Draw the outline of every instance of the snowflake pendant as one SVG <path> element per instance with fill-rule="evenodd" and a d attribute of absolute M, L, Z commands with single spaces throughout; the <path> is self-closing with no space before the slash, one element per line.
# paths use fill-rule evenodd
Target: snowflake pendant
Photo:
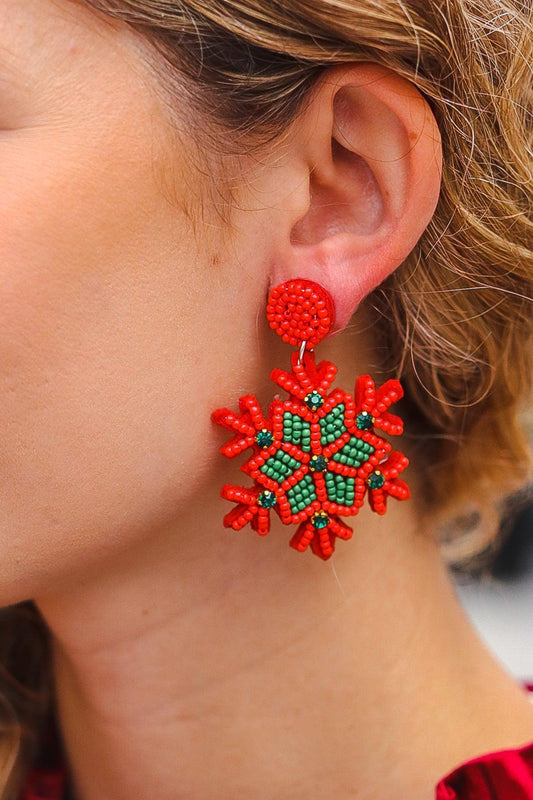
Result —
<path fill-rule="evenodd" d="M 409 487 L 398 477 L 408 464 L 407 458 L 376 433 L 376 429 L 394 435 L 402 434 L 403 424 L 400 418 L 388 412 L 389 407 L 404 395 L 398 380 L 390 380 L 377 390 L 371 377 L 365 374 L 357 379 L 353 397 L 339 388 L 329 391 L 338 369 L 327 360 L 315 365 L 313 350 L 304 348 L 314 341 L 307 330 L 297 338 L 303 343 L 300 352 L 293 353 L 291 373 L 274 368 L 270 378 L 290 395 L 288 400 L 274 399 L 265 418 L 255 395 L 240 397 L 240 415 L 224 408 L 215 411 L 211 419 L 235 433 L 233 438 L 221 448 L 221 453 L 232 458 L 251 448 L 252 454 L 241 468 L 255 483 L 249 488 L 225 484 L 221 496 L 238 504 L 224 518 L 224 526 L 239 530 L 248 523 L 262 536 L 270 530 L 270 512 L 275 511 L 283 523 L 299 525 L 289 544 L 299 551 L 311 550 L 323 559 L 328 559 L 334 551 L 336 538 L 350 539 L 353 531 L 339 517 L 357 515 L 367 495 L 371 509 L 379 514 L 385 514 L 387 495 L 401 500 L 409 498 Z M 324 290 L 309 282 L 299 281 L 298 291 L 302 293 L 302 284 Z"/>

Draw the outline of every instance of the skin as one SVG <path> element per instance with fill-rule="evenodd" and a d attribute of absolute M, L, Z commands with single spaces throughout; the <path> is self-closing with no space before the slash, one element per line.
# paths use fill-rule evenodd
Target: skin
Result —
<path fill-rule="evenodd" d="M 269 537 L 222 531 L 219 485 L 236 480 L 237 468 L 217 455 L 225 435 L 210 424 L 210 412 L 253 390 L 265 404 L 274 391 L 266 382 L 272 365 L 288 366 L 289 350 L 265 327 L 263 312 L 268 285 L 298 275 L 322 281 L 334 297 L 340 330 L 364 296 L 406 257 L 430 218 L 438 196 L 440 157 L 438 130 L 426 104 L 406 82 L 374 65 L 347 65 L 327 72 L 306 111 L 268 153 L 225 159 L 200 150 L 184 119 L 177 134 L 134 34 L 66 0 L 4 0 L 0 6 L 1 173 L 0 210 L 0 412 L 4 421 L 0 454 L 1 553 L 0 602 L 7 604 L 34 597 L 52 632 L 59 714 L 77 797 L 83 800 L 141 800 L 149 793 L 161 800 L 312 798 L 427 799 L 440 776 L 468 757 L 533 739 L 533 713 L 523 694 L 477 640 L 458 604 L 435 542 L 419 525 L 416 498 L 408 504 L 393 505 L 384 520 L 361 511 L 353 540 L 342 546 L 328 565 L 286 547 L 290 532 L 275 525 Z M 339 363 L 339 385 L 351 390 L 355 374 L 376 366 L 361 311 L 352 328 L 324 343 L 319 354 Z M 223 218 L 206 166 L 216 164 L 233 190 L 234 204 Z"/>

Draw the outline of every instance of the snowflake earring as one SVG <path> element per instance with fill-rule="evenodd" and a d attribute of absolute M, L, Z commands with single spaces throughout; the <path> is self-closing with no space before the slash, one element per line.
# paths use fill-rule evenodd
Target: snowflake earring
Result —
<path fill-rule="evenodd" d="M 298 348 L 292 355 L 292 372 L 273 369 L 270 379 L 290 394 L 288 400 L 274 399 L 265 418 L 254 394 L 240 397 L 240 415 L 223 408 L 212 413 L 212 420 L 234 432 L 233 438 L 221 448 L 221 453 L 232 458 L 252 447 L 252 455 L 241 468 L 255 483 L 249 488 L 225 484 L 221 496 L 238 504 L 224 518 L 224 526 L 239 530 L 249 523 L 260 536 L 267 534 L 270 527 L 270 511 L 275 511 L 283 523 L 299 525 L 289 544 L 299 551 L 305 551 L 309 546 L 316 555 L 328 560 L 334 550 L 336 538 L 350 539 L 353 531 L 339 517 L 357 515 L 367 494 L 370 507 L 378 514 L 385 514 L 387 495 L 404 501 L 410 495 L 408 485 L 398 477 L 408 464 L 408 459 L 375 433 L 375 428 L 396 436 L 403 432 L 402 420 L 386 410 L 404 395 L 398 380 L 389 380 L 377 390 L 371 377 L 365 374 L 357 379 L 353 396 L 338 388 L 328 392 L 338 369 L 327 360 L 315 365 L 314 348 L 328 333 L 334 322 L 333 301 L 324 288 L 314 282 L 298 279 L 276 286 L 270 294 L 266 314 L 270 325 L 287 343 Z"/>

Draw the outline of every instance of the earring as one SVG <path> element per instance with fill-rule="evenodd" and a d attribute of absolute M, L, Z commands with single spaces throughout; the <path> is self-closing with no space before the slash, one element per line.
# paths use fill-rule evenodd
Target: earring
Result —
<path fill-rule="evenodd" d="M 240 414 L 224 408 L 212 412 L 213 421 L 231 430 L 235 436 L 219 451 L 232 459 L 251 447 L 252 455 L 241 468 L 255 483 L 249 488 L 225 484 L 221 496 L 238 504 L 224 518 L 224 526 L 240 531 L 248 522 L 259 535 L 267 534 L 270 527 L 270 512 L 275 511 L 283 523 L 299 525 L 289 544 L 300 552 L 310 547 L 313 553 L 326 560 L 333 554 L 336 538 L 350 539 L 353 531 L 339 517 L 356 515 L 367 497 L 371 509 L 378 514 L 385 514 L 387 495 L 403 501 L 410 496 L 408 485 L 398 477 L 408 464 L 408 459 L 375 433 L 376 428 L 394 436 L 403 433 L 402 419 L 388 412 L 389 407 L 404 395 L 398 380 L 389 380 L 377 389 L 369 374 L 357 378 L 353 396 L 338 388 L 329 391 L 337 371 L 335 365 L 325 360 L 315 365 L 314 348 L 328 333 L 334 322 L 333 300 L 324 288 L 311 281 L 296 279 L 275 287 L 268 298 L 267 315 L 270 326 L 289 344 L 297 348 L 291 358 L 292 372 L 273 369 L 270 379 L 290 395 L 286 400 L 274 398 L 265 417 L 254 394 L 240 397 Z"/>

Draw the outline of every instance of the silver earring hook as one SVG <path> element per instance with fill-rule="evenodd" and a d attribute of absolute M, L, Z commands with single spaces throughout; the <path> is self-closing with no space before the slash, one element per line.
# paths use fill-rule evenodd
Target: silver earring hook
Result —
<path fill-rule="evenodd" d="M 300 346 L 298 357 L 298 364 L 302 363 L 303 355 L 304 355 L 307 344 L 307 340 L 303 340 Z"/>

